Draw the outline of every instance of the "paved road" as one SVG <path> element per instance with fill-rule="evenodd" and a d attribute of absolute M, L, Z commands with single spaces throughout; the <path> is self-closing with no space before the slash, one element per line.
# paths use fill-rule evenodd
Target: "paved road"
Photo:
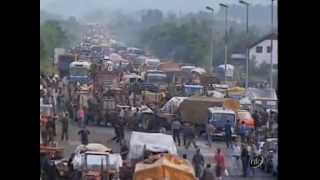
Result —
<path fill-rule="evenodd" d="M 214 142 L 212 147 L 210 148 L 207 146 L 205 140 L 201 139 L 197 139 L 197 144 L 205 158 L 206 163 L 211 162 L 215 152 L 216 152 L 216 148 L 221 148 L 226 156 L 226 165 L 228 168 L 230 174 L 228 177 L 224 177 L 225 180 L 236 180 L 241 179 L 256 180 L 275 180 L 276 178 L 269 174 L 263 172 L 259 169 L 256 169 L 256 173 L 254 177 L 240 177 L 241 171 L 236 169 L 232 167 L 230 152 L 226 148 L 225 144 L 222 142 Z M 112 148 L 114 152 L 119 152 L 119 145 L 116 143 L 108 140 L 114 136 L 114 132 L 113 128 L 102 127 L 88 126 L 88 128 L 91 133 L 89 136 L 89 142 L 100 143 Z M 80 136 L 76 133 L 80 130 L 75 123 L 71 123 L 69 131 L 69 142 L 60 142 L 60 139 L 58 138 L 58 143 L 65 148 L 65 157 L 69 157 L 74 150 L 80 143 Z M 180 155 L 187 154 L 187 159 L 191 160 L 193 155 L 196 151 L 192 145 L 187 151 L 183 146 L 178 146 L 178 152 Z M 58 137 L 61 133 L 60 124 L 57 124 L 57 131 Z M 130 132 L 126 132 L 126 139 L 128 140 L 130 136 Z"/>

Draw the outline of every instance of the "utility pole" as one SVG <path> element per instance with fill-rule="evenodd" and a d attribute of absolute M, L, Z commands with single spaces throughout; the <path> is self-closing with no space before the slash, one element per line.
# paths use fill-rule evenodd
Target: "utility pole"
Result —
<path fill-rule="evenodd" d="M 274 34 L 273 29 L 273 4 L 274 0 L 271 0 L 271 36 L 270 40 L 271 38 L 270 43 L 271 41 L 270 49 L 271 47 L 270 56 L 270 87 L 272 90 L 273 86 L 273 32 Z"/>
<path fill-rule="evenodd" d="M 249 11 L 249 3 L 245 1 L 241 0 L 239 1 L 242 5 L 243 3 L 246 7 L 246 76 L 245 87 L 246 89 L 250 86 L 248 85 L 249 83 L 249 27 L 248 23 Z"/>
<path fill-rule="evenodd" d="M 224 74 L 225 82 L 227 81 L 227 75 L 226 77 L 227 70 L 227 66 L 228 50 L 228 23 L 227 25 L 228 21 L 227 23 L 228 10 L 227 12 L 228 8 L 228 5 L 220 3 L 219 6 L 220 4 L 220 6 L 225 8 L 225 63 L 224 61 L 225 65 L 225 70 Z"/>
<path fill-rule="evenodd" d="M 209 68 L 208 68 L 210 73 L 213 72 L 213 26 L 212 24 L 211 31 L 210 45 L 209 56 Z M 214 19 L 214 9 L 212 7 L 208 6 L 207 5 L 206 9 L 212 12 L 212 22 Z"/>

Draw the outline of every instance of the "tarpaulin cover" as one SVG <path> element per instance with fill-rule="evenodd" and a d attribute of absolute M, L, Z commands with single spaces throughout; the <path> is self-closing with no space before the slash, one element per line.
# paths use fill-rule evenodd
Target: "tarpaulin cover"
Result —
<path fill-rule="evenodd" d="M 144 100 L 144 101 L 146 104 L 151 103 L 155 103 L 160 102 L 161 99 L 160 94 L 161 93 L 156 93 L 148 91 L 143 91 L 142 94 L 143 94 L 145 99 Z"/>
<path fill-rule="evenodd" d="M 203 97 L 202 97 L 191 97 L 186 99 L 180 104 L 179 111 L 181 112 L 182 120 L 187 122 L 199 124 L 204 124 L 207 122 L 208 118 L 208 108 L 211 107 L 223 107 L 223 104 L 226 99 L 224 98 Z"/>
<path fill-rule="evenodd" d="M 194 180 L 196 179 L 193 167 L 192 166 L 189 161 L 183 159 L 175 155 L 167 154 L 164 155 L 164 156 L 152 163 L 148 164 L 144 162 L 137 163 L 135 168 L 134 179 L 135 180 L 158 180 L 162 179 L 179 180 Z"/>
<path fill-rule="evenodd" d="M 161 109 L 162 112 L 171 113 L 171 114 L 175 113 L 178 109 L 180 105 L 187 97 L 172 97 Z"/>
<path fill-rule="evenodd" d="M 146 145 L 146 150 L 153 152 L 168 152 L 171 154 L 177 154 L 177 149 L 173 139 L 171 135 L 164 134 L 160 133 L 149 133 L 137 132 L 133 131 L 131 135 L 129 146 L 129 152 L 128 157 L 130 160 L 134 159 L 138 159 L 142 156 L 143 156 L 144 145 Z"/>

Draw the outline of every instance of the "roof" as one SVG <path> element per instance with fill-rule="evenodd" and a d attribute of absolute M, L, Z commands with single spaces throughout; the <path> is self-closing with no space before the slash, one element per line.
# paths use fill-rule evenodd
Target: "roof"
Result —
<path fill-rule="evenodd" d="M 226 69 L 230 69 L 233 70 L 234 68 L 234 66 L 230 64 L 227 64 L 226 67 Z M 223 64 L 219 65 L 218 68 L 220 68 L 224 69 L 225 67 L 225 65 Z"/>
<path fill-rule="evenodd" d="M 268 34 L 264 36 L 260 39 L 255 42 L 248 47 L 251 48 L 255 46 L 265 40 L 271 40 L 269 39 L 276 40 L 278 39 L 278 37 L 277 33 L 271 33 L 269 34 Z"/>
<path fill-rule="evenodd" d="M 253 99 L 264 99 L 273 100 L 277 100 L 277 96 L 275 91 L 274 89 L 266 88 L 263 89 L 259 88 L 248 88 L 246 94 L 247 92 L 247 95 Z"/>
<path fill-rule="evenodd" d="M 185 88 L 203 88 L 203 86 L 201 85 L 184 85 Z"/>
<path fill-rule="evenodd" d="M 173 62 L 163 62 L 165 63 L 161 63 L 159 67 L 160 70 L 168 72 L 173 71 L 179 71 L 181 70 L 179 65 L 177 63 Z"/>
<path fill-rule="evenodd" d="M 213 113 L 213 112 L 216 113 L 233 114 L 235 114 L 235 112 L 231 110 L 219 107 L 209 107 L 208 110 Z"/>
<path fill-rule="evenodd" d="M 197 73 L 202 74 L 206 73 L 206 70 L 202 68 L 198 67 L 195 68 L 190 71 L 193 72 Z"/>

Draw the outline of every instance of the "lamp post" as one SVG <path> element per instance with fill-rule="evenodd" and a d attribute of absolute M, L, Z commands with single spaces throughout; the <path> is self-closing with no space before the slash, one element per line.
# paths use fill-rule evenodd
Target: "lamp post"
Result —
<path fill-rule="evenodd" d="M 271 0 L 271 34 L 270 43 L 271 41 L 270 50 L 271 48 L 270 53 L 270 87 L 272 90 L 273 86 L 273 32 L 274 34 L 273 30 L 274 32 L 273 27 L 273 4 L 274 0 Z"/>
<path fill-rule="evenodd" d="M 211 32 L 210 44 L 209 59 L 209 72 L 212 72 L 213 60 L 213 27 L 212 25 Z M 208 6 L 206 6 L 206 9 L 212 12 L 212 21 L 214 17 L 214 9 L 212 7 Z"/>
<path fill-rule="evenodd" d="M 249 78 L 249 46 L 248 42 L 249 38 L 249 31 L 248 33 L 249 28 L 248 23 L 249 7 L 249 3 L 245 1 L 241 0 L 239 2 L 239 3 L 244 4 L 246 7 L 246 37 L 247 35 L 246 40 L 246 76 L 245 87 L 248 88 Z"/>
<path fill-rule="evenodd" d="M 224 72 L 225 80 L 226 83 L 227 79 L 227 75 L 226 77 L 227 67 L 227 61 L 228 55 L 227 57 L 228 53 L 227 55 L 228 51 L 228 39 L 227 41 L 228 30 L 227 17 L 228 13 L 227 9 L 228 11 L 228 5 L 221 3 L 219 5 L 224 8 L 225 8 L 225 74 Z"/>

